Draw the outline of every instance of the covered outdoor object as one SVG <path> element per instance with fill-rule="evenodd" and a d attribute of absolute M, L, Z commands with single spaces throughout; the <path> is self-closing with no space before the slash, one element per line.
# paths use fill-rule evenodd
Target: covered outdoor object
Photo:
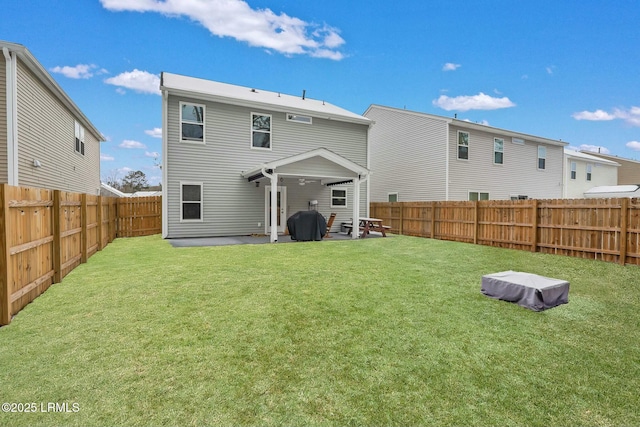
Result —
<path fill-rule="evenodd" d="M 536 311 L 541 311 L 555 307 L 559 305 L 568 303 L 569 282 L 563 280 L 545 277 L 529 273 L 510 271 L 501 272 L 482 276 L 481 291 L 484 295 L 497 299 L 516 303 L 521 306 Z"/>
<path fill-rule="evenodd" d="M 321 241 L 326 232 L 327 228 L 326 220 L 323 215 L 316 211 L 312 210 L 313 211 L 298 211 L 287 219 L 287 227 L 290 235 L 293 240 L 302 241 Z"/>

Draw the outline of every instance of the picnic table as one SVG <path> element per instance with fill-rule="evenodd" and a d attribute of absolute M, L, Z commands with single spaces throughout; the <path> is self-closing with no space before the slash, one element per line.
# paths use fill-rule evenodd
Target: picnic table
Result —
<path fill-rule="evenodd" d="M 359 229 L 361 232 L 360 237 L 363 238 L 370 234 L 371 231 L 380 232 L 384 238 L 386 236 L 386 232 L 384 232 L 392 227 L 383 225 L 383 219 L 360 217 L 359 220 Z M 351 234 L 353 227 L 353 222 L 344 224 L 347 230 L 347 234 Z"/>

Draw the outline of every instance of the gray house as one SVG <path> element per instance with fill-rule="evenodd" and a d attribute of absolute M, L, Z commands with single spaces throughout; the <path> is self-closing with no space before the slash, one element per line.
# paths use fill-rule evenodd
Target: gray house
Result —
<path fill-rule="evenodd" d="M 370 181 L 370 198 L 372 202 L 401 201 L 454 201 L 498 199 L 561 198 L 563 191 L 563 148 L 568 143 L 455 119 L 372 104 L 363 115 L 374 122 L 369 133 L 370 167 L 372 174 Z"/>
<path fill-rule="evenodd" d="M 101 185 L 100 178 L 100 143 L 104 138 L 31 53 L 23 45 L 0 41 L 0 128 L 0 182 L 15 186 L 28 186 L 99 195 Z"/>
<path fill-rule="evenodd" d="M 326 217 L 335 212 L 334 232 L 340 222 L 365 215 L 368 210 L 367 183 L 369 172 L 367 165 L 368 135 L 371 120 L 320 100 L 309 99 L 303 94 L 294 96 L 163 72 L 161 78 L 163 113 L 163 238 L 268 234 L 274 243 L 285 230 L 287 218 L 298 211 L 316 209 Z"/>

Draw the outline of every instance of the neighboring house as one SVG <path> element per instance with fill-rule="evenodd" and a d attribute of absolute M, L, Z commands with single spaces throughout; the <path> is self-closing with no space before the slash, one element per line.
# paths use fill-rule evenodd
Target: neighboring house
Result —
<path fill-rule="evenodd" d="M 594 187 L 584 192 L 585 198 L 636 198 L 640 198 L 640 185 L 632 185 L 626 184 L 628 185 L 602 186 Z"/>
<path fill-rule="evenodd" d="M 565 166 L 563 198 L 584 198 L 586 191 L 598 186 L 616 186 L 618 183 L 618 169 L 621 164 L 581 152 L 564 148 Z"/>
<path fill-rule="evenodd" d="M 0 41 L 0 131 L 0 182 L 15 186 L 27 186 L 93 194 L 100 194 L 100 142 L 105 139 L 29 51 L 23 45 Z"/>
<path fill-rule="evenodd" d="M 369 134 L 370 167 L 372 174 L 370 181 L 370 198 L 371 202 L 396 201 L 453 201 L 497 199 L 562 198 L 563 170 L 563 148 L 568 143 L 451 118 L 377 105 L 371 105 L 363 115 L 374 121 Z"/>
<path fill-rule="evenodd" d="M 128 195 L 131 197 L 149 197 L 162 196 L 162 191 L 158 190 L 152 190 L 150 191 L 137 191 Z"/>
<path fill-rule="evenodd" d="M 100 195 L 102 196 L 113 197 L 129 197 L 129 195 L 105 183 L 101 183 Z"/>
<path fill-rule="evenodd" d="M 624 158 L 612 155 L 590 152 L 586 152 L 590 155 L 616 162 L 621 165 L 618 169 L 618 185 L 629 185 L 640 184 L 640 161 L 631 159 Z"/>
<path fill-rule="evenodd" d="M 339 228 L 339 223 L 368 213 L 367 183 L 367 137 L 371 120 L 320 100 L 284 94 L 178 75 L 164 72 L 160 78 L 163 101 L 163 238 L 259 234 L 268 233 L 272 242 L 278 241 L 278 233 L 284 233 L 288 217 L 300 210 L 316 209 L 327 218 L 332 212 L 337 214 L 334 227 Z"/>

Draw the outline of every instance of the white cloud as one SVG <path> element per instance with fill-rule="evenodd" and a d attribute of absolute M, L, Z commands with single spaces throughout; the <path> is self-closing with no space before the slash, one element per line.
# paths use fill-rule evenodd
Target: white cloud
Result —
<path fill-rule="evenodd" d="M 507 97 L 495 98 L 481 92 L 477 95 L 467 96 L 449 97 L 445 95 L 441 95 L 438 99 L 433 101 L 433 105 L 448 111 L 455 110 L 459 111 L 478 110 L 490 110 L 513 107 L 516 105 Z"/>
<path fill-rule="evenodd" d="M 145 133 L 150 136 L 156 138 L 162 138 L 162 128 L 154 128 L 150 130 L 145 130 Z"/>
<path fill-rule="evenodd" d="M 635 151 L 640 151 L 640 142 L 638 141 L 631 141 L 626 143 L 626 147 L 631 149 Z"/>
<path fill-rule="evenodd" d="M 100 0 L 103 7 L 112 11 L 156 12 L 169 17 L 186 17 L 202 25 L 214 35 L 221 37 L 230 37 L 255 47 L 260 47 L 279 52 L 286 55 L 306 54 L 311 56 L 339 60 L 344 58 L 344 54 L 337 49 L 345 43 L 338 29 L 325 25 L 317 25 L 283 13 L 277 14 L 269 9 L 253 9 L 243 0 L 105 0 Z"/>
<path fill-rule="evenodd" d="M 599 109 L 593 112 L 585 111 L 579 112 L 572 114 L 572 117 L 577 120 L 601 121 L 605 121 L 612 120 L 616 118 L 615 116 L 604 111 Z"/>
<path fill-rule="evenodd" d="M 553 65 L 546 67 L 546 71 L 549 75 L 553 75 L 554 73 L 554 71 L 556 67 Z"/>
<path fill-rule="evenodd" d="M 161 155 L 157 152 L 152 152 L 146 151 L 145 154 L 146 157 L 155 158 L 157 158 Z"/>
<path fill-rule="evenodd" d="M 116 159 L 112 156 L 107 154 L 102 154 L 101 152 L 100 159 L 102 161 L 112 161 Z"/>
<path fill-rule="evenodd" d="M 160 80 L 159 76 L 145 71 L 142 71 L 135 69 L 129 72 L 124 72 L 114 77 L 109 78 L 105 80 L 105 83 L 118 86 L 117 92 L 122 94 L 125 92 L 120 88 L 125 88 L 133 90 L 140 93 L 155 94 L 160 95 L 161 93 L 159 88 L 160 84 Z"/>
<path fill-rule="evenodd" d="M 79 64 L 75 66 L 57 66 L 50 69 L 53 73 L 58 73 L 63 75 L 68 78 L 77 79 L 87 79 L 92 78 L 94 74 L 92 70 L 96 70 L 97 66 L 93 64 Z M 106 72 L 106 70 L 102 69 L 97 72 L 100 73 Z"/>
<path fill-rule="evenodd" d="M 461 67 L 461 64 L 449 63 L 445 63 L 442 68 L 442 71 L 454 71 Z"/>
<path fill-rule="evenodd" d="M 614 109 L 612 113 L 599 109 L 593 112 L 585 111 L 579 112 L 572 114 L 572 117 L 577 120 L 602 121 L 608 121 L 616 119 L 624 120 L 628 124 L 635 127 L 640 127 L 640 107 L 633 106 L 627 110 L 618 108 Z"/>
<path fill-rule="evenodd" d="M 131 140 L 123 140 L 123 142 L 118 146 L 122 148 L 133 149 L 144 149 L 148 148 L 142 143 L 137 141 Z"/>
<path fill-rule="evenodd" d="M 581 151 L 587 151 L 597 153 L 606 154 L 610 154 L 610 150 L 605 147 L 593 145 L 585 144 L 581 144 L 577 149 Z"/>

